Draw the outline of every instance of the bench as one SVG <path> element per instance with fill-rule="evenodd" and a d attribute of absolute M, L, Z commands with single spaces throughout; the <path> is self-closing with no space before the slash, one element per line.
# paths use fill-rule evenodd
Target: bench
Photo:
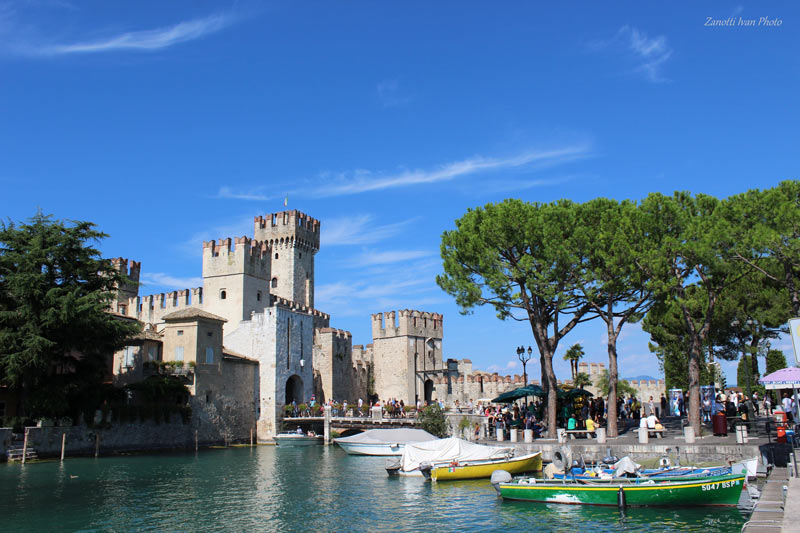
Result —
<path fill-rule="evenodd" d="M 653 429 L 647 428 L 648 432 L 648 437 L 650 437 L 654 436 L 659 439 L 664 437 L 664 432 L 667 430 L 663 429 Z M 646 429 L 644 428 L 637 428 L 636 431 L 640 431 L 642 429 Z"/>
<path fill-rule="evenodd" d="M 576 435 L 583 435 L 587 438 L 590 436 L 594 436 L 595 431 L 591 431 L 587 430 L 583 429 L 585 430 L 567 430 L 566 429 L 565 434 L 569 435 L 570 440 L 574 440 L 576 437 Z"/>

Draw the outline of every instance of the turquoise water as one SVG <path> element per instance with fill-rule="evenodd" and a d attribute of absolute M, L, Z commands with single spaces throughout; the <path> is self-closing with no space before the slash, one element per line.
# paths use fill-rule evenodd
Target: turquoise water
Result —
<path fill-rule="evenodd" d="M 747 516 L 737 509 L 721 508 L 665 510 L 659 509 L 630 509 L 624 519 L 615 508 L 502 502 L 486 480 L 430 484 L 419 478 L 388 478 L 384 469 L 387 458 L 350 456 L 337 447 L 276 448 L 267 446 L 254 448 L 234 448 L 202 451 L 197 454 L 170 454 L 99 458 L 72 458 L 62 463 L 0 464 L 0 531 L 113 531 L 144 530 L 175 531 L 424 531 L 503 531 L 514 530 L 563 531 L 580 529 L 586 531 L 739 531 Z"/>

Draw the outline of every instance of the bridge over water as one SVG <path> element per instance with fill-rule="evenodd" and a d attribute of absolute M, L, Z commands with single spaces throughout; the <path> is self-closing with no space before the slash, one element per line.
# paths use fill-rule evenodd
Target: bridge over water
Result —
<path fill-rule="evenodd" d="M 371 429 L 410 428 L 419 426 L 419 421 L 415 418 L 385 418 L 381 416 L 357 417 L 345 417 L 319 416 L 317 417 L 285 417 L 282 421 L 291 426 L 296 425 L 305 428 L 316 426 L 322 426 L 324 430 L 325 444 L 329 443 L 331 430 L 336 430 L 345 433 L 353 433 L 360 431 Z"/>

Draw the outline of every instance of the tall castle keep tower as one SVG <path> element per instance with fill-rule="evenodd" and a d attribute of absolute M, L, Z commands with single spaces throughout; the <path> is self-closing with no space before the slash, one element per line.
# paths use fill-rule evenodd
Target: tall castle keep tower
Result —
<path fill-rule="evenodd" d="M 443 315 L 415 310 L 401 310 L 396 313 L 392 311 L 372 315 L 373 356 L 375 390 L 384 398 L 402 399 L 406 404 L 414 404 L 417 400 L 426 401 L 433 401 L 434 381 L 436 377 L 445 375 L 446 369 L 442 355 Z"/>
<path fill-rule="evenodd" d="M 291 210 L 254 217 L 254 237 L 270 247 L 271 277 L 269 281 L 270 294 L 313 308 L 314 304 L 314 256 L 320 248 L 320 221 L 296 210 Z"/>
<path fill-rule="evenodd" d="M 270 266 L 269 249 L 266 243 L 244 237 L 238 237 L 234 240 L 228 238 L 223 240 L 203 242 L 203 277 L 204 285 L 202 306 L 204 310 L 220 316 L 227 320 L 225 332 L 236 330 L 241 320 L 249 320 L 253 312 L 261 312 L 270 303 L 269 292 Z"/>

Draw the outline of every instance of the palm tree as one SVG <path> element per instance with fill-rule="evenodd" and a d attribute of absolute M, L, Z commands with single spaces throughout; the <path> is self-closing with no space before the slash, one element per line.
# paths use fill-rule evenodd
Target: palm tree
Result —
<path fill-rule="evenodd" d="M 585 354 L 582 345 L 576 343 L 569 347 L 562 359 L 570 361 L 572 376 L 573 384 L 575 381 L 576 377 L 578 373 L 578 363 L 580 359 L 584 357 Z"/>
<path fill-rule="evenodd" d="M 574 386 L 580 389 L 584 389 L 584 387 L 592 386 L 592 382 L 588 374 L 583 372 L 579 372 L 575 377 L 573 381 Z"/>

